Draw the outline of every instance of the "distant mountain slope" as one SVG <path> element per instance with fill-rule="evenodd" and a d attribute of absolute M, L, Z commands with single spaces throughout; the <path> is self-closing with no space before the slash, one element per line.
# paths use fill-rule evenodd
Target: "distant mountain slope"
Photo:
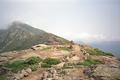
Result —
<path fill-rule="evenodd" d="M 106 52 L 110 52 L 115 55 L 115 56 L 120 57 L 120 41 L 105 41 L 99 42 L 95 41 L 97 42 L 90 42 L 86 44 L 88 45 L 88 44 L 92 46 L 100 49 Z M 85 44 L 87 43 L 81 41 L 76 41 L 76 43 Z"/>
<path fill-rule="evenodd" d="M 120 57 L 120 41 L 107 41 L 109 42 L 106 41 L 104 42 L 99 42 L 101 43 L 95 42 L 96 43 L 91 43 L 92 46 L 102 49 L 102 50 L 111 52 L 115 55 Z"/>
<path fill-rule="evenodd" d="M 4 30 L 0 30 L 0 52 L 3 52 L 16 50 L 20 50 L 29 48 L 34 45 L 42 43 L 47 44 L 62 44 L 69 43 L 69 41 L 63 38 L 62 38 L 50 33 L 48 33 L 42 30 L 34 28 L 27 24 L 19 22 L 13 22 L 9 27 L 8 29 Z"/>

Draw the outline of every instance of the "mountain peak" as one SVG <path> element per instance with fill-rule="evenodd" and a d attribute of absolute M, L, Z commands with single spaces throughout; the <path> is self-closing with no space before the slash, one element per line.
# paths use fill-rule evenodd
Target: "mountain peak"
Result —
<path fill-rule="evenodd" d="M 15 21 L 11 23 L 9 27 L 12 28 L 21 28 L 30 27 L 32 27 L 27 24 L 19 21 Z"/>
<path fill-rule="evenodd" d="M 13 21 L 12 24 L 26 24 L 20 21 Z"/>

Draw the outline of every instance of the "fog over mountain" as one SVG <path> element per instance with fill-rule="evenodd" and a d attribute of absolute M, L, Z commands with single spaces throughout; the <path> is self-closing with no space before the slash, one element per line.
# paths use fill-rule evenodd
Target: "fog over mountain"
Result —
<path fill-rule="evenodd" d="M 120 0 L 0 0 L 0 13 L 1 11 L 0 20 L 0 28 L 6 28 L 6 24 L 7 25 L 12 22 L 18 20 L 16 21 L 21 21 L 31 25 L 34 27 L 53 33 L 68 39 L 70 40 L 73 39 L 79 39 L 85 41 L 91 41 L 95 40 L 102 41 L 113 41 L 120 40 L 120 36 L 119 38 L 120 33 L 119 29 L 120 29 L 120 5 Z"/>

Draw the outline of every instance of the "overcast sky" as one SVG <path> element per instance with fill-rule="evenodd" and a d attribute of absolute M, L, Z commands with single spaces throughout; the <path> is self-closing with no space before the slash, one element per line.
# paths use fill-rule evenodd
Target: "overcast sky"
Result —
<path fill-rule="evenodd" d="M 71 40 L 72 39 L 76 40 L 91 41 L 97 40 L 98 41 L 120 41 L 120 0 L 0 0 L 0 28 L 5 28 L 7 24 L 8 24 L 13 21 L 20 21 L 29 24 L 34 27 L 45 30 L 45 31 L 53 33 L 63 37 Z"/>

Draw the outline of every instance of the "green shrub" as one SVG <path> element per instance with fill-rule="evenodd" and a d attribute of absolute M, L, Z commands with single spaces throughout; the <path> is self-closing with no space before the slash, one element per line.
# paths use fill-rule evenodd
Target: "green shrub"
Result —
<path fill-rule="evenodd" d="M 28 66 L 30 67 L 32 71 L 35 71 L 39 68 L 38 65 L 35 64 L 35 65 Z"/>
<path fill-rule="evenodd" d="M 104 52 L 103 51 L 98 49 L 99 48 L 94 48 L 96 49 L 86 49 L 87 53 L 89 53 L 91 55 L 99 55 L 108 56 L 106 55 L 110 56 L 114 56 L 112 53 Z"/>
<path fill-rule="evenodd" d="M 103 62 L 96 60 L 88 59 L 84 61 L 84 62 L 76 64 L 79 65 L 90 66 L 98 64 L 103 64 Z"/>
<path fill-rule="evenodd" d="M 47 59 L 43 60 L 43 63 L 46 63 L 50 65 L 55 65 L 61 62 L 60 61 L 59 59 L 49 58 L 45 58 Z"/>
<path fill-rule="evenodd" d="M 43 60 L 41 58 L 37 57 L 31 57 L 25 60 L 25 62 L 26 64 L 31 65 L 37 64 L 41 62 Z"/>
<path fill-rule="evenodd" d="M 43 68 L 50 68 L 51 66 L 51 65 L 46 63 L 42 63 L 41 66 Z"/>

